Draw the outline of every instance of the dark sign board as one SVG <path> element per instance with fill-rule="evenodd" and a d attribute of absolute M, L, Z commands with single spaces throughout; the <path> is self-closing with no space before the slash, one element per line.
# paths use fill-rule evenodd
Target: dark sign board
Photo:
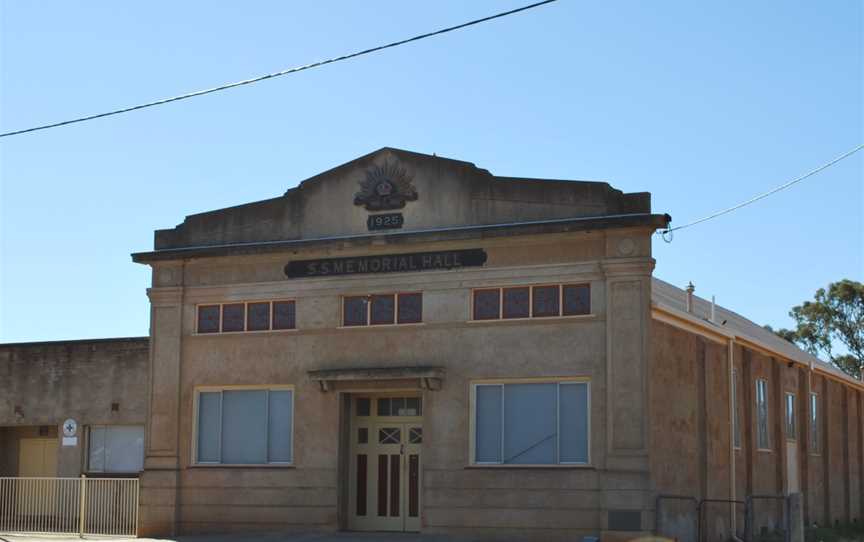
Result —
<path fill-rule="evenodd" d="M 389 229 L 397 229 L 402 228 L 404 221 L 403 215 L 400 213 L 384 213 L 386 214 L 370 215 L 367 220 L 367 226 L 369 231 Z"/>
<path fill-rule="evenodd" d="M 292 261 L 286 265 L 284 270 L 287 278 L 298 278 L 373 273 L 383 273 L 454 269 L 464 267 L 482 266 L 488 257 L 483 249 L 468 249 L 445 251 L 368 256 Z"/>

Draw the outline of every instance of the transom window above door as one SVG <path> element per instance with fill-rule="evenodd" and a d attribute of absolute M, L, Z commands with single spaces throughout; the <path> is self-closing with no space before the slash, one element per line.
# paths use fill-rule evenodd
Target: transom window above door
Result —
<path fill-rule="evenodd" d="M 374 399 L 367 397 L 357 397 L 355 400 L 355 411 L 357 416 L 362 417 L 372 416 L 385 417 L 409 417 L 422 416 L 422 399 L 419 397 L 379 397 Z"/>

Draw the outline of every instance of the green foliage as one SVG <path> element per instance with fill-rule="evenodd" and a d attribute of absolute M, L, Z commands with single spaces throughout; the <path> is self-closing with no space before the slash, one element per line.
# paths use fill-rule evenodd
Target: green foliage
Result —
<path fill-rule="evenodd" d="M 767 326 L 766 328 L 814 355 L 827 359 L 849 375 L 861 380 L 864 367 L 864 284 L 847 279 L 829 285 L 827 289 L 820 288 L 816 293 L 813 301 L 806 301 L 800 305 L 793 307 L 789 314 L 796 321 L 796 328 L 792 330 L 786 329 L 774 330 Z M 835 355 L 833 346 L 839 343 L 843 345 L 849 353 Z"/>

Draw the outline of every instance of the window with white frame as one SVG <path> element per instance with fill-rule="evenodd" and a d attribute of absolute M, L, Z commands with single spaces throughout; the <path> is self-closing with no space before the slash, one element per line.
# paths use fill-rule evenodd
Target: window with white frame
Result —
<path fill-rule="evenodd" d="M 785 426 L 786 438 L 793 441 L 797 439 L 797 426 L 796 403 L 796 396 L 792 393 L 785 393 Z"/>
<path fill-rule="evenodd" d="M 591 311 L 590 294 L 590 284 L 554 284 L 550 285 L 518 286 L 474 289 L 472 295 L 472 320 L 477 321 L 590 315 Z"/>
<path fill-rule="evenodd" d="M 738 374 L 737 370 L 733 370 L 732 377 L 731 399 L 732 403 L 732 416 L 733 444 L 735 448 L 741 448 L 741 437 L 740 414 L 740 410 L 738 402 Z"/>
<path fill-rule="evenodd" d="M 137 425 L 94 425 L 89 427 L 88 440 L 88 471 L 95 473 L 136 473 L 143 470 L 144 450 L 144 427 Z"/>
<path fill-rule="evenodd" d="M 768 402 L 768 384 L 766 379 L 756 379 L 756 404 L 757 426 L 757 449 L 770 450 L 769 426 L 768 417 L 769 417 Z"/>
<path fill-rule="evenodd" d="M 289 388 L 260 388 L 256 389 L 199 390 L 197 398 L 196 464 L 292 464 L 293 416 L 293 390 Z"/>
<path fill-rule="evenodd" d="M 584 381 L 545 381 L 547 382 L 479 383 L 474 385 L 474 407 L 473 434 L 474 451 L 473 464 L 525 465 L 589 464 L 589 416 L 590 410 L 589 383 Z"/>
<path fill-rule="evenodd" d="M 810 439 L 810 451 L 815 454 L 820 452 L 821 436 L 819 402 L 819 395 L 816 393 L 810 393 L 810 416 L 809 423 L 810 429 L 809 433 Z"/>
<path fill-rule="evenodd" d="M 237 302 L 218 304 L 206 304 L 197 306 L 196 332 L 199 334 L 291 330 L 296 328 L 296 309 L 294 300 L 280 300 L 276 301 L 263 301 Z"/>

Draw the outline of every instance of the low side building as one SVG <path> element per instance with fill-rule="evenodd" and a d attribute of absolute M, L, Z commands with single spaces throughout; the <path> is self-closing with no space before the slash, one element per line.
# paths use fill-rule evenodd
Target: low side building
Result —
<path fill-rule="evenodd" d="M 148 377 L 149 338 L 131 338 L 0 344 L 0 476 L 77 476 L 84 473 L 94 476 L 115 475 L 138 475 L 143 466 L 144 425 L 146 414 L 146 384 Z M 64 430 L 64 423 L 72 419 L 74 427 Z"/>

